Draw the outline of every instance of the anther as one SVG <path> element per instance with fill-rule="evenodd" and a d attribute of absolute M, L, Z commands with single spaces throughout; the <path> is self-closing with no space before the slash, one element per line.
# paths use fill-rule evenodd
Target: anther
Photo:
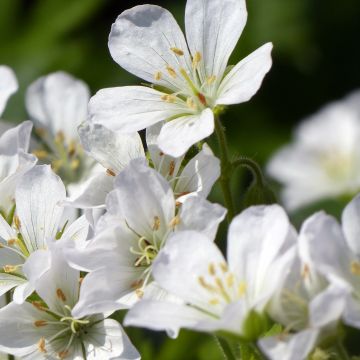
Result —
<path fill-rule="evenodd" d="M 224 273 L 228 272 L 228 267 L 226 263 L 220 263 L 219 265 L 221 269 Z"/>
<path fill-rule="evenodd" d="M 360 263 L 356 261 L 352 261 L 351 264 L 350 269 L 352 273 L 352 274 L 356 275 L 360 275 Z"/>
<path fill-rule="evenodd" d="M 240 297 L 244 296 L 246 292 L 247 288 L 247 286 L 245 282 L 244 281 L 240 282 L 240 283 L 238 287 L 238 292 Z"/>
<path fill-rule="evenodd" d="M 43 320 L 38 320 L 34 322 L 34 326 L 37 327 L 42 327 L 47 325 L 47 321 Z"/>
<path fill-rule="evenodd" d="M 47 132 L 45 128 L 37 128 L 36 127 L 35 132 L 38 136 L 42 138 L 43 137 L 45 136 Z"/>
<path fill-rule="evenodd" d="M 234 280 L 234 275 L 230 273 L 227 277 L 226 280 L 227 287 L 232 287 L 234 284 L 235 278 Z"/>
<path fill-rule="evenodd" d="M 210 300 L 209 303 L 211 305 L 218 305 L 220 302 L 220 300 L 216 298 L 214 298 Z"/>
<path fill-rule="evenodd" d="M 56 290 L 56 294 L 59 299 L 64 302 L 66 301 L 66 297 L 63 291 L 59 288 Z"/>
<path fill-rule="evenodd" d="M 202 93 L 198 93 L 197 96 L 202 105 L 206 106 L 207 104 L 206 98 Z"/>
<path fill-rule="evenodd" d="M 155 71 L 154 78 L 156 81 L 160 81 L 162 78 L 162 73 L 161 71 L 157 71 L 156 73 Z"/>
<path fill-rule="evenodd" d="M 214 75 L 210 76 L 209 76 L 206 81 L 208 85 L 209 85 L 213 84 L 216 80 L 216 76 Z"/>
<path fill-rule="evenodd" d="M 210 275 L 214 276 L 216 275 L 216 271 L 215 266 L 213 263 L 210 263 L 208 269 L 208 270 L 210 274 Z"/>
<path fill-rule="evenodd" d="M 193 109 L 191 110 L 196 110 L 197 108 L 197 107 L 192 97 L 188 97 L 186 103 L 188 108 Z"/>
<path fill-rule="evenodd" d="M 21 226 L 21 223 L 19 218 L 16 214 L 13 219 L 15 227 L 19 230 Z"/>
<path fill-rule="evenodd" d="M 12 265 L 6 265 L 4 266 L 3 267 L 3 271 L 6 273 L 11 273 L 15 272 L 18 268 L 20 266 Z"/>
<path fill-rule="evenodd" d="M 143 279 L 140 279 L 135 281 L 129 286 L 133 289 L 138 289 L 142 287 L 144 283 Z"/>
<path fill-rule="evenodd" d="M 193 69 L 195 69 L 199 66 L 198 65 L 202 59 L 202 56 L 200 52 L 196 52 L 193 57 L 193 59 L 192 63 Z"/>
<path fill-rule="evenodd" d="M 46 159 L 49 155 L 47 151 L 46 150 L 38 149 L 39 150 L 34 150 L 33 149 L 32 154 L 35 156 L 39 159 Z"/>
<path fill-rule="evenodd" d="M 59 360 L 60 359 L 66 359 L 64 358 L 68 357 L 69 353 L 69 350 L 65 350 L 58 353 Z"/>
<path fill-rule="evenodd" d="M 178 215 L 174 217 L 170 222 L 170 226 L 171 228 L 175 228 L 176 226 L 180 224 L 180 218 Z"/>
<path fill-rule="evenodd" d="M 169 49 L 175 53 L 175 54 L 179 56 L 183 56 L 184 54 L 184 53 L 181 49 L 174 47 L 173 47 Z"/>
<path fill-rule="evenodd" d="M 161 100 L 165 101 L 169 103 L 174 103 L 176 101 L 176 97 L 174 95 L 168 94 L 164 94 L 166 95 L 161 96 Z"/>
<path fill-rule="evenodd" d="M 43 304 L 38 301 L 34 301 L 31 303 L 37 310 L 42 311 L 46 311 L 47 309 L 46 307 L 42 305 Z"/>
<path fill-rule="evenodd" d="M 62 131 L 58 131 L 55 137 L 55 142 L 58 144 L 63 144 L 65 139 L 65 136 L 63 132 Z"/>
<path fill-rule="evenodd" d="M 172 160 L 169 165 L 169 176 L 173 176 L 174 175 L 175 167 L 175 162 Z"/>
<path fill-rule="evenodd" d="M 46 353 L 47 352 L 45 346 L 45 338 L 43 337 L 41 337 L 37 345 L 38 345 L 38 350 L 43 353 Z"/>
<path fill-rule="evenodd" d="M 9 239 L 8 241 L 7 239 L 7 244 L 10 246 L 12 246 L 16 244 L 17 243 L 17 239 Z"/>
<path fill-rule="evenodd" d="M 154 223 L 152 229 L 155 231 L 159 230 L 160 226 L 160 218 L 157 216 L 155 216 L 154 219 Z"/>
<path fill-rule="evenodd" d="M 76 145 L 74 141 L 71 141 L 71 143 L 69 145 L 68 153 L 69 157 L 73 157 L 75 155 L 76 151 Z"/>
<path fill-rule="evenodd" d="M 142 290 L 138 289 L 137 288 L 135 292 L 139 299 L 143 298 L 144 294 L 144 292 Z"/>
<path fill-rule="evenodd" d="M 176 77 L 177 79 L 177 75 L 176 72 L 172 67 L 168 66 L 167 65 L 166 69 L 168 73 L 171 77 L 175 79 Z"/>
<path fill-rule="evenodd" d="M 77 170 L 80 166 L 80 160 L 76 158 L 77 159 L 73 159 L 70 164 L 71 169 L 73 170 Z"/>
<path fill-rule="evenodd" d="M 115 177 L 116 175 L 116 173 L 111 169 L 107 169 L 106 172 L 107 175 Z"/>

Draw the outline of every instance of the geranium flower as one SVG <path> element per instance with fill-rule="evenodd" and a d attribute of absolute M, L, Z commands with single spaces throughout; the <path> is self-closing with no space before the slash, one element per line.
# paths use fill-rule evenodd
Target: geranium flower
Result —
<path fill-rule="evenodd" d="M 175 337 L 181 327 L 200 331 L 213 332 L 220 331 L 254 341 L 266 327 L 261 327 L 264 319 L 265 307 L 280 285 L 293 256 L 293 230 L 284 211 L 278 205 L 266 207 L 261 206 L 249 208 L 235 218 L 230 225 L 228 239 L 227 262 L 218 248 L 201 233 L 192 231 L 179 232 L 173 235 L 158 255 L 153 265 L 153 276 L 158 285 L 183 301 L 170 301 L 166 299 L 140 301 L 129 311 L 125 319 L 125 324 L 150 328 L 154 330 L 166 330 Z"/>
<path fill-rule="evenodd" d="M 360 92 L 358 91 L 347 97 L 343 100 L 332 103 L 326 106 L 317 113 L 306 120 L 296 129 L 294 142 L 279 150 L 270 161 L 267 168 L 270 175 L 284 186 L 282 196 L 285 206 L 291 211 L 323 199 L 345 196 L 354 196 L 360 189 L 360 100 Z"/>
<path fill-rule="evenodd" d="M 154 85 L 149 87 L 141 86 L 129 86 L 101 90 L 91 99 L 89 107 L 91 121 L 102 124 L 114 130 L 131 133 L 148 127 L 160 121 L 167 121 L 159 136 L 159 147 L 164 153 L 176 157 L 183 155 L 190 146 L 212 134 L 214 130 L 214 117 L 213 110 L 219 105 L 227 105 L 241 103 L 247 101 L 257 92 L 265 75 L 271 67 L 271 44 L 267 43 L 233 67 L 226 68 L 229 58 L 244 28 L 247 17 L 245 0 L 208 0 L 204 1 L 187 0 L 185 19 L 187 41 L 173 16 L 166 10 L 158 6 L 152 5 L 137 6 L 122 13 L 113 25 L 109 40 L 109 49 L 114 60 L 124 69 Z"/>
<path fill-rule="evenodd" d="M 72 310 L 79 300 L 79 290 L 81 282 L 80 272 L 69 267 L 63 255 L 62 248 L 57 241 L 49 245 L 49 251 L 38 251 L 34 256 L 32 269 L 28 269 L 30 273 L 30 278 L 37 295 L 30 301 L 20 305 L 13 302 L 0 310 L 0 350 L 4 352 L 25 358 L 54 360 L 59 359 L 72 359 L 77 360 L 84 359 L 93 360 L 104 359 L 132 360 L 140 359 L 140 356 L 117 321 L 110 319 L 106 319 L 107 315 L 99 314 L 89 316 L 85 315 L 80 318 L 73 315 Z M 35 268 L 45 269 L 42 277 L 33 279 L 31 275 Z"/>
<path fill-rule="evenodd" d="M 66 255 L 71 265 L 90 273 L 84 280 L 81 291 L 87 294 L 84 298 L 87 303 L 81 303 L 79 311 L 85 309 L 94 313 L 119 309 L 128 307 L 153 290 L 152 265 L 158 254 L 165 245 L 170 234 L 186 229 L 200 230 L 209 241 L 213 241 L 219 224 L 225 218 L 226 210 L 220 205 L 211 203 L 201 197 L 192 197 L 186 200 L 178 211 L 176 204 L 177 200 L 168 182 L 156 171 L 147 166 L 143 159 L 132 160 L 117 177 L 115 181 L 115 188 L 107 197 L 107 213 L 98 221 L 95 237 L 87 242 L 85 247 L 76 249 L 69 248 Z M 153 296 L 159 296 L 165 292 L 155 290 Z"/>

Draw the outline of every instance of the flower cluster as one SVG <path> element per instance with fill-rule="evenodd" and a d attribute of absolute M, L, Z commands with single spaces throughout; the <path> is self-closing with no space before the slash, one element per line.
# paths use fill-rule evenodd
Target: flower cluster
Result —
<path fill-rule="evenodd" d="M 186 39 L 170 12 L 158 6 L 142 5 L 123 12 L 113 25 L 109 40 L 110 54 L 120 66 L 149 83 L 143 86 L 128 86 L 101 90 L 91 98 L 86 84 L 66 73 L 57 72 L 36 80 L 27 90 L 25 102 L 30 119 L 15 127 L 3 121 L 0 139 L 0 291 L 4 305 L 0 310 L 0 351 L 22 359 L 131 360 L 141 357 L 119 323 L 119 311 L 126 311 L 124 325 L 165 331 L 175 339 L 182 328 L 215 334 L 227 359 L 317 360 L 329 359 L 332 354 L 344 356 L 344 326 L 360 328 L 360 197 L 355 197 L 344 210 L 341 223 L 323 212 L 311 216 L 297 232 L 281 205 L 264 203 L 260 191 L 271 194 L 257 165 L 248 158 L 229 159 L 224 130 L 218 116 L 226 106 L 247 101 L 256 93 L 271 65 L 271 43 L 265 44 L 234 66 L 227 64 L 246 22 L 247 14 L 244 0 L 188 0 L 185 13 Z M 357 136 L 360 98 L 356 94 L 342 102 L 335 103 L 299 128 L 296 145 L 281 151 L 270 163 L 269 172 L 286 183 L 284 199 L 287 207 L 294 208 L 321 197 L 349 193 L 354 195 L 359 189 Z M 229 179 L 233 168 L 240 165 L 250 168 L 258 176 L 250 191 L 256 192 L 256 203 L 234 217 Z M 0 115 L 9 98 L 17 89 L 17 81 L 12 69 L 0 65 Z M 219 226 L 227 216 L 228 222 L 226 259 L 216 243 Z M 208 196 L 218 179 L 222 185 L 226 207 L 209 201 Z M 219 139 L 220 161 L 204 140 L 215 131 Z M 317 131 L 329 133 L 324 144 L 317 141 Z M 137 132 L 145 129 L 144 137 Z"/>

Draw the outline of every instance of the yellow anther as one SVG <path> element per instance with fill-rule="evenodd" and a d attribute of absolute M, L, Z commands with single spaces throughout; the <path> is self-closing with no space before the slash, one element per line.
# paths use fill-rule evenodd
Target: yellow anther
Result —
<path fill-rule="evenodd" d="M 208 269 L 208 273 L 209 271 L 210 275 L 214 276 L 216 275 L 216 271 L 215 266 L 213 263 L 210 263 Z"/>
<path fill-rule="evenodd" d="M 65 139 L 65 136 L 63 132 L 62 131 L 58 131 L 55 137 L 55 142 L 58 144 L 63 144 Z"/>
<path fill-rule="evenodd" d="M 54 161 L 51 164 L 51 166 L 54 171 L 55 172 L 56 172 L 62 167 L 64 162 L 62 161 L 64 160 L 59 159 Z"/>
<path fill-rule="evenodd" d="M 232 287 L 234 284 L 235 279 L 233 274 L 231 273 L 227 275 L 226 281 L 227 287 Z"/>
<path fill-rule="evenodd" d="M 115 177 L 116 175 L 116 173 L 111 169 L 107 169 L 106 172 L 107 175 Z"/>
<path fill-rule="evenodd" d="M 169 176 L 173 176 L 174 175 L 175 167 L 175 161 L 172 160 L 169 165 Z"/>
<path fill-rule="evenodd" d="M 59 288 L 56 290 L 56 294 L 59 299 L 64 302 L 66 301 L 66 297 L 63 291 Z"/>
<path fill-rule="evenodd" d="M 215 291 L 215 288 L 209 284 L 205 281 L 204 277 L 200 276 L 199 275 L 198 280 L 199 284 L 205 289 L 212 292 Z"/>
<path fill-rule="evenodd" d="M 41 302 L 37 301 L 33 301 L 31 304 L 38 310 L 42 311 L 46 311 L 47 309 Z"/>
<path fill-rule="evenodd" d="M 44 128 L 37 128 L 36 127 L 35 132 L 39 137 L 44 137 L 47 133 L 46 129 Z"/>
<path fill-rule="evenodd" d="M 139 299 L 143 298 L 144 294 L 143 290 L 139 289 L 136 289 L 135 292 L 137 296 Z"/>
<path fill-rule="evenodd" d="M 213 84 L 216 80 L 216 76 L 214 75 L 210 76 L 209 76 L 206 81 L 208 85 L 209 85 Z"/>
<path fill-rule="evenodd" d="M 47 325 L 47 321 L 43 320 L 38 320 L 34 322 L 34 326 L 37 327 L 42 327 Z"/>
<path fill-rule="evenodd" d="M 49 155 L 49 153 L 45 150 L 40 149 L 32 151 L 32 154 L 38 158 L 39 159 L 46 159 Z"/>
<path fill-rule="evenodd" d="M 162 78 L 162 73 L 161 71 L 157 71 L 156 73 L 155 71 L 154 78 L 156 81 L 160 81 Z"/>
<path fill-rule="evenodd" d="M 64 358 L 68 357 L 69 353 L 69 350 L 64 350 L 66 351 L 62 351 L 58 353 L 59 360 L 60 359 L 66 359 Z"/>
<path fill-rule="evenodd" d="M 356 261 L 352 261 L 350 266 L 351 272 L 352 274 L 356 275 L 360 275 L 360 263 Z"/>
<path fill-rule="evenodd" d="M 202 56 L 200 52 L 196 52 L 193 57 L 192 65 L 193 69 L 196 69 L 197 68 L 199 64 L 202 59 Z"/>
<path fill-rule="evenodd" d="M 76 143 L 73 141 L 71 141 L 69 145 L 68 152 L 69 157 L 73 157 L 75 155 L 76 151 Z"/>
<path fill-rule="evenodd" d="M 135 281 L 129 286 L 133 289 L 138 289 L 142 287 L 144 283 L 143 279 L 140 279 Z"/>
<path fill-rule="evenodd" d="M 171 228 L 175 228 L 176 226 L 180 224 L 180 218 L 178 215 L 176 216 L 171 220 L 170 224 L 169 224 Z"/>
<path fill-rule="evenodd" d="M 238 287 L 238 292 L 240 297 L 244 296 L 247 290 L 247 286 L 245 281 L 244 281 L 240 282 L 240 283 Z"/>
<path fill-rule="evenodd" d="M 73 170 L 77 170 L 80 166 L 80 160 L 76 158 L 77 159 L 73 159 L 70 164 L 71 169 Z"/>
<path fill-rule="evenodd" d="M 21 226 L 21 223 L 19 218 L 16 214 L 13 219 L 14 224 L 16 229 L 19 230 Z"/>
<path fill-rule="evenodd" d="M 171 50 L 172 51 L 177 55 L 179 56 L 183 56 L 184 54 L 184 53 L 181 49 L 174 47 L 172 47 Z"/>
<path fill-rule="evenodd" d="M 155 216 L 154 219 L 154 223 L 152 229 L 155 231 L 159 230 L 160 226 L 160 218 L 157 216 Z"/>
<path fill-rule="evenodd" d="M 218 305 L 220 302 L 220 300 L 216 298 L 214 298 L 210 300 L 209 303 L 211 305 Z"/>
<path fill-rule="evenodd" d="M 19 239 L 9 239 L 8 241 L 7 239 L 7 244 L 10 246 L 12 246 L 16 244 L 18 240 Z"/>
<path fill-rule="evenodd" d="M 165 101 L 169 103 L 174 103 L 176 100 L 176 96 L 170 94 L 166 94 L 162 96 L 161 95 L 161 100 Z"/>
<path fill-rule="evenodd" d="M 188 108 L 193 109 L 191 110 L 196 110 L 197 108 L 197 107 L 192 97 L 188 97 L 186 103 Z"/>
<path fill-rule="evenodd" d="M 219 265 L 221 269 L 224 273 L 228 272 L 228 267 L 226 263 L 220 263 Z"/>
<path fill-rule="evenodd" d="M 310 278 L 310 269 L 308 265 L 306 264 L 305 264 L 302 271 L 301 276 L 304 279 L 308 278 L 309 276 Z"/>
<path fill-rule="evenodd" d="M 18 268 L 20 266 L 16 265 L 6 265 L 4 266 L 3 267 L 3 271 L 6 273 L 11 273 L 15 272 Z"/>
<path fill-rule="evenodd" d="M 47 352 L 45 346 L 45 338 L 44 337 L 40 338 L 40 339 L 37 345 L 38 345 L 38 350 L 43 353 L 46 353 Z"/>
<path fill-rule="evenodd" d="M 175 79 L 177 76 L 176 72 L 172 67 L 168 65 L 166 68 L 167 71 L 170 76 Z"/>

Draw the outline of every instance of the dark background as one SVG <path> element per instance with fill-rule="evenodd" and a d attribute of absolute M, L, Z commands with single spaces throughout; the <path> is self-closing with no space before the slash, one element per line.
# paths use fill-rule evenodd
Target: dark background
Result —
<path fill-rule="evenodd" d="M 303 118 L 314 112 L 327 102 L 340 98 L 358 87 L 360 83 L 360 0 L 248 0 L 248 23 L 230 62 L 235 63 L 264 43 L 270 41 L 274 43 L 273 66 L 258 94 L 248 103 L 231 107 L 224 118 L 232 152 L 252 157 L 263 165 L 274 150 L 290 139 L 293 127 Z M 130 7 L 145 3 L 141 1 L 104 0 L 0 0 L 0 64 L 6 64 L 15 69 L 22 89 L 11 100 L 4 116 L 7 120 L 17 122 L 26 119 L 23 97 L 26 87 L 39 76 L 58 70 L 65 70 L 87 82 L 93 92 L 105 87 L 136 84 L 141 82 L 124 71 L 111 59 L 107 46 L 107 39 L 111 25 L 122 11 Z M 209 337 L 184 332 L 178 341 L 167 340 L 163 342 L 164 337 L 152 338 L 135 329 L 131 334 L 136 345 L 141 349 L 144 359 L 218 359 L 220 356 L 215 344 Z M 163 6 L 172 11 L 182 27 L 186 0 L 164 0 L 151 2 Z M 241 196 L 250 178 L 241 171 L 233 183 L 237 202 L 239 208 Z M 220 202 L 218 188 L 212 197 Z"/>

